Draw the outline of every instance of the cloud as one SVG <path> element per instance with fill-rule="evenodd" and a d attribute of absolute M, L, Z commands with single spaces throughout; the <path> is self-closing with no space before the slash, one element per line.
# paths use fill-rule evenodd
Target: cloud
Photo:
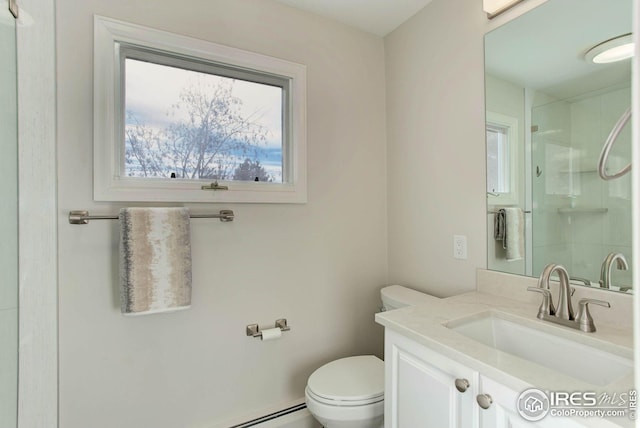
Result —
<path fill-rule="evenodd" d="M 233 80 L 233 94 L 242 100 L 241 113 L 244 117 L 252 117 L 253 121 L 265 127 L 268 131 L 267 139 L 269 146 L 282 146 L 282 89 L 275 86 L 218 76 L 211 74 L 126 58 L 126 110 L 131 112 L 144 124 L 153 127 L 164 127 L 175 121 L 188 119 L 184 110 L 178 110 L 171 108 L 179 102 L 180 91 L 185 88 L 199 81 L 204 84 L 218 84 L 223 81 Z"/>

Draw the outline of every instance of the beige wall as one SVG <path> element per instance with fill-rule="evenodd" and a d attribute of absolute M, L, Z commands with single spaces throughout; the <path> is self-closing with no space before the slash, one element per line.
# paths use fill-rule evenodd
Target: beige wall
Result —
<path fill-rule="evenodd" d="M 473 0 L 457 1 L 435 0 L 385 39 L 387 86 L 387 131 L 388 143 L 389 279 L 438 296 L 449 296 L 474 289 L 476 268 L 486 266 L 485 174 L 483 44 L 486 18 L 480 1 Z M 453 258 L 453 234 L 468 236 L 468 260 L 458 260 Z"/>
<path fill-rule="evenodd" d="M 450 296 L 474 289 L 476 268 L 487 266 L 486 238 L 484 80 L 483 36 L 487 32 L 547 0 L 530 0 L 489 22 L 479 0 L 435 0 L 385 38 L 388 165 L 389 259 L 389 281 L 403 284 L 439 296 Z M 453 235 L 466 235 L 468 239 L 468 260 L 453 259 Z"/>
<path fill-rule="evenodd" d="M 332 359 L 353 354 L 382 352 L 382 328 L 374 324 L 373 315 L 379 305 L 379 290 L 387 281 L 385 93 L 383 39 L 265 0 L 191 0 L 187 2 L 110 0 L 57 0 L 57 50 L 59 213 L 59 254 L 60 426 L 65 428 L 138 427 L 172 428 L 228 426 L 264 409 L 277 409 L 303 396 L 306 379 L 315 368 Z M 94 213 L 114 213 L 122 205 L 92 202 L 92 36 L 93 14 L 103 15 L 306 64 L 308 85 L 308 204 L 298 205 L 197 205 L 198 212 L 234 208 L 237 220 L 226 225 L 215 220 L 194 220 L 192 224 L 194 289 L 192 309 L 180 313 L 128 318 L 119 314 L 117 291 L 117 222 L 95 221 L 87 226 L 70 226 L 65 219 L 69 209 L 87 209 Z M 261 342 L 243 335 L 247 323 L 268 325 L 281 316 L 288 319 L 292 329 L 276 342 Z"/>

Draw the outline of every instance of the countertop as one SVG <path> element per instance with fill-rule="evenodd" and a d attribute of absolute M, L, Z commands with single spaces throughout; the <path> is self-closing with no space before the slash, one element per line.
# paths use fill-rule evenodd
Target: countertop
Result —
<path fill-rule="evenodd" d="M 552 391 L 593 391 L 598 393 L 619 394 L 628 392 L 635 387 L 632 373 L 605 386 L 596 386 L 563 374 L 553 369 L 554 354 L 549 355 L 548 367 L 528 361 L 485 345 L 446 327 L 447 323 L 489 311 L 501 313 L 505 318 L 516 321 L 521 325 L 552 333 L 560 337 L 586 344 L 625 358 L 633 359 L 633 336 L 631 330 L 600 323 L 594 314 L 597 332 L 586 333 L 537 319 L 538 305 L 510 299 L 500 296 L 475 291 L 422 304 L 375 314 L 376 322 L 437 352 L 475 370 L 515 391 L 522 391 L 531 387 Z M 579 421 L 587 426 L 602 426 L 603 421 L 586 418 Z M 624 417 L 609 420 L 621 426 L 634 426 L 631 421 Z"/>

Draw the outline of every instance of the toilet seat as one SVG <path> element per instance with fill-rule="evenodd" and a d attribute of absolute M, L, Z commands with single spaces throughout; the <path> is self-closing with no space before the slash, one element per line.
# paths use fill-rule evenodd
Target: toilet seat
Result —
<path fill-rule="evenodd" d="M 339 406 L 362 406 L 384 401 L 384 362 L 373 355 L 364 355 L 344 358 L 330 362 L 319 368 L 309 377 L 306 390 L 307 394 L 315 400 L 326 405 Z"/>
<path fill-rule="evenodd" d="M 320 396 L 316 394 L 307 387 L 305 391 L 308 397 L 320 403 L 332 406 L 344 407 L 359 406 L 363 406 L 376 403 L 384 400 L 384 394 L 379 395 L 368 399 L 358 400 L 353 400 L 348 397 L 342 397 L 339 399 L 330 399 Z"/>

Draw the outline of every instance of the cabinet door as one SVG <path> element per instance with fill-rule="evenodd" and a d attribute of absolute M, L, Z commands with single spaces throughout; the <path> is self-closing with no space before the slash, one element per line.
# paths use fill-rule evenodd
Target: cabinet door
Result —
<path fill-rule="evenodd" d="M 548 416 L 540 421 L 534 422 L 530 422 L 521 417 L 516 408 L 519 396 L 522 391 L 514 391 L 501 384 L 490 379 L 484 376 L 480 376 L 479 383 L 478 394 L 487 394 L 491 397 L 492 402 L 488 409 L 482 409 L 478 404 L 479 412 L 480 428 L 576 428 L 584 428 L 584 426 L 575 420 L 567 418 L 553 418 Z"/>
<path fill-rule="evenodd" d="M 385 428 L 474 428 L 478 426 L 477 419 L 474 415 L 475 386 L 479 380 L 477 373 L 387 329 L 385 340 Z M 456 388 L 456 379 L 468 381 L 468 386 L 463 393 Z"/>
<path fill-rule="evenodd" d="M 517 399 L 519 394 L 494 381 L 481 375 L 478 394 L 486 394 L 490 396 L 492 401 L 488 409 L 479 408 L 480 428 L 529 428 L 538 426 L 536 423 L 527 421 L 518 414 L 516 408 Z"/>

